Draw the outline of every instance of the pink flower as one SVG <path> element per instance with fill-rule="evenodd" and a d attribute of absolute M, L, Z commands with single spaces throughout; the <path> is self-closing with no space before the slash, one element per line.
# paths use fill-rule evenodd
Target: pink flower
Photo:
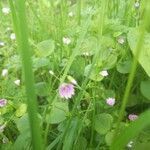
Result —
<path fill-rule="evenodd" d="M 5 99 L 0 99 L 0 107 L 4 107 L 7 103 L 7 100 Z"/>
<path fill-rule="evenodd" d="M 115 102 L 115 98 L 108 98 L 107 97 L 106 102 L 109 106 L 114 106 Z"/>
<path fill-rule="evenodd" d="M 74 85 L 73 84 L 63 83 L 63 84 L 59 86 L 59 94 L 61 98 L 69 99 L 70 98 L 75 94 Z"/>
<path fill-rule="evenodd" d="M 135 114 L 129 114 L 128 119 L 131 121 L 133 121 L 137 119 L 139 117 Z"/>

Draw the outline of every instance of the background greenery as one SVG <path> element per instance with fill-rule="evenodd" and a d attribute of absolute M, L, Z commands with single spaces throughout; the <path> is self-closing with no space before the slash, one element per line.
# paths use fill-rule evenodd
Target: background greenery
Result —
<path fill-rule="evenodd" d="M 5 77 L 0 76 L 0 98 L 4 98 L 8 100 L 7 106 L 0 109 L 0 125 L 6 124 L 4 132 L 0 132 L 0 149 L 16 149 L 20 150 L 27 149 L 62 149 L 67 150 L 90 149 L 111 150 L 133 149 L 137 150 L 148 149 L 150 146 L 150 122 L 148 118 L 150 118 L 149 105 L 150 107 L 150 69 L 149 65 L 150 57 L 150 28 L 149 19 L 150 6 L 149 1 L 143 0 L 139 1 L 129 0 L 124 1 L 120 0 L 83 0 L 38 0 L 34 1 L 28 0 L 8 0 L 0 0 L 0 9 L 7 7 L 11 8 L 10 14 L 6 15 L 0 11 L 0 41 L 4 41 L 5 45 L 0 47 L 0 70 L 8 69 L 8 75 Z M 67 101 L 60 98 L 57 91 L 60 84 L 64 82 L 68 82 L 67 75 L 71 75 L 78 83 L 75 96 L 71 99 Z M 112 107 L 108 106 L 105 101 L 107 97 L 115 97 L 117 103 Z M 128 115 L 132 113 L 139 115 L 139 118 L 135 121 L 129 121 Z M 109 74 L 107 77 L 100 76 L 99 71 L 107 70 Z M 71 38 L 71 43 L 67 46 L 63 41 L 64 37 Z M 16 40 L 10 40 L 11 33 L 16 33 Z M 13 83 L 17 79 L 21 80 L 20 87 Z M 134 141 L 131 148 L 126 146 L 130 141 Z M 135 7 L 136 2 L 140 3 L 139 7 Z M 54 75 L 49 74 L 49 70 L 53 71 Z M 73 15 L 68 15 L 71 11 Z M 123 43 L 118 42 L 123 39 Z"/>

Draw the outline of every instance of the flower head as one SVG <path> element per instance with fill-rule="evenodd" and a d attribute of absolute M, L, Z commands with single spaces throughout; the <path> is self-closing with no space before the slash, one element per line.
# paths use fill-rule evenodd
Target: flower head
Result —
<path fill-rule="evenodd" d="M 85 56 L 90 56 L 92 55 L 88 52 L 83 52 L 82 55 Z"/>
<path fill-rule="evenodd" d="M 133 141 L 130 141 L 127 145 L 128 148 L 131 148 L 133 145 Z"/>
<path fill-rule="evenodd" d="M 69 99 L 70 98 L 75 94 L 74 85 L 73 84 L 63 83 L 63 84 L 59 86 L 59 94 L 61 98 Z"/>
<path fill-rule="evenodd" d="M 71 43 L 71 39 L 67 37 L 63 37 L 63 42 L 65 45 L 69 45 Z"/>
<path fill-rule="evenodd" d="M 0 126 L 0 132 L 1 134 L 4 130 L 6 126 L 5 124 L 1 125 Z"/>
<path fill-rule="evenodd" d="M 2 8 L 3 15 L 4 13 L 6 15 L 10 13 L 10 8 L 6 7 Z"/>
<path fill-rule="evenodd" d="M 20 80 L 18 79 L 14 81 L 14 85 L 15 84 L 18 86 L 20 86 Z"/>
<path fill-rule="evenodd" d="M 6 77 L 8 74 L 8 69 L 3 69 L 2 72 L 1 76 L 2 74 L 2 77 Z"/>
<path fill-rule="evenodd" d="M 54 75 L 54 72 L 51 70 L 49 70 L 49 74 Z"/>
<path fill-rule="evenodd" d="M 0 99 L 0 107 L 2 107 L 6 106 L 7 102 L 7 100 L 5 99 Z"/>
<path fill-rule="evenodd" d="M 68 15 L 69 17 L 73 17 L 74 16 L 73 12 L 69 12 Z"/>
<path fill-rule="evenodd" d="M 16 38 L 16 37 L 15 33 L 11 33 L 10 38 L 11 40 L 15 40 Z"/>
<path fill-rule="evenodd" d="M 115 102 L 115 98 L 108 98 L 107 97 L 106 102 L 109 106 L 114 106 Z"/>
<path fill-rule="evenodd" d="M 134 114 L 129 114 L 128 117 L 129 120 L 132 121 L 136 120 L 138 117 L 138 115 Z"/>
<path fill-rule="evenodd" d="M 99 73 L 99 74 L 104 77 L 108 76 L 108 72 L 105 70 L 104 70 Z"/>
<path fill-rule="evenodd" d="M 118 39 L 118 43 L 122 45 L 126 42 L 125 41 L 124 37 L 120 36 Z"/>
<path fill-rule="evenodd" d="M 0 47 L 6 46 L 5 45 L 5 43 L 1 41 L 0 42 Z"/>
<path fill-rule="evenodd" d="M 135 9 L 136 8 L 139 8 L 140 6 L 140 4 L 137 0 L 134 4 Z"/>

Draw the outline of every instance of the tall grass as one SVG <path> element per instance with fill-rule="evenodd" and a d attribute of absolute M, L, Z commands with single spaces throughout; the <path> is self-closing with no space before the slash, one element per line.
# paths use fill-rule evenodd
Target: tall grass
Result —
<path fill-rule="evenodd" d="M 24 73 L 26 92 L 28 108 L 28 112 L 30 124 L 32 140 L 33 148 L 35 150 L 42 150 L 43 148 L 41 133 L 40 124 L 38 116 L 37 105 L 37 101 L 35 93 L 34 84 L 34 77 L 32 67 L 31 54 L 31 50 L 28 41 L 28 31 L 26 19 L 25 10 L 25 0 L 17 0 L 14 2 L 10 0 L 9 1 L 12 13 L 12 16 L 14 27 L 16 34 L 17 38 L 18 48 L 20 51 L 21 57 L 22 59 L 23 75 Z"/>

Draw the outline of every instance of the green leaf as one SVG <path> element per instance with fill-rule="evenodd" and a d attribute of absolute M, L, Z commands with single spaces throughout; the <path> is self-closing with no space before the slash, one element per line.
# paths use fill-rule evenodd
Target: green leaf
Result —
<path fill-rule="evenodd" d="M 104 77 L 100 75 L 100 71 L 99 67 L 95 66 L 94 66 L 91 73 L 89 77 L 91 80 L 97 81 L 101 81 L 103 78 Z M 88 65 L 85 67 L 84 76 L 86 76 L 87 77 L 92 65 L 90 65 L 92 64 Z"/>
<path fill-rule="evenodd" d="M 114 131 L 111 131 L 107 133 L 105 137 L 106 144 L 109 146 L 112 144 L 114 133 Z"/>
<path fill-rule="evenodd" d="M 16 116 L 19 117 L 23 116 L 26 112 L 27 108 L 27 105 L 25 104 L 21 104 L 15 113 Z"/>
<path fill-rule="evenodd" d="M 102 135 L 107 133 L 111 128 L 113 120 L 112 116 L 110 114 L 102 113 L 103 114 L 99 114 L 95 116 L 94 121 L 94 127 L 96 131 L 100 134 L 102 134 Z"/>
<path fill-rule="evenodd" d="M 35 86 L 36 94 L 39 96 L 47 96 L 48 94 L 48 88 L 46 83 L 44 82 L 38 82 L 40 83 L 36 83 Z"/>
<path fill-rule="evenodd" d="M 24 116 L 22 116 L 19 120 L 18 119 L 16 123 L 17 125 L 18 130 L 22 133 L 29 132 L 30 132 L 29 120 L 27 119 L 29 119 L 26 113 Z"/>
<path fill-rule="evenodd" d="M 149 65 L 150 57 L 150 33 L 145 33 L 144 41 L 141 52 L 140 56 L 138 60 L 141 65 L 144 69 L 145 71 L 148 75 L 149 77 L 150 75 L 150 69 Z M 128 42 L 130 47 L 133 54 L 135 55 L 136 47 L 138 41 L 139 35 L 138 29 L 131 29 L 129 33 L 128 34 Z"/>
<path fill-rule="evenodd" d="M 117 71 L 123 74 L 129 73 L 131 69 L 132 63 L 132 61 L 130 60 L 125 60 L 127 61 L 119 62 L 117 65 Z"/>
<path fill-rule="evenodd" d="M 36 69 L 40 69 L 38 68 L 44 67 L 49 65 L 49 60 L 46 58 L 33 58 L 33 67 Z"/>
<path fill-rule="evenodd" d="M 145 98 L 148 98 L 146 99 L 150 100 L 150 80 L 148 81 L 142 81 L 140 87 L 141 92 Z"/>
<path fill-rule="evenodd" d="M 47 114 L 46 119 L 48 123 L 53 124 L 57 124 L 65 120 L 66 119 L 66 115 L 69 111 L 68 107 L 68 103 L 66 102 L 55 102 L 52 106 L 50 113 L 51 114 Z"/>
<path fill-rule="evenodd" d="M 38 50 L 36 52 L 39 57 L 45 57 L 51 55 L 52 52 L 54 51 L 55 45 L 53 40 L 47 40 L 43 41 L 39 43 L 38 44 L 37 46 Z"/>

